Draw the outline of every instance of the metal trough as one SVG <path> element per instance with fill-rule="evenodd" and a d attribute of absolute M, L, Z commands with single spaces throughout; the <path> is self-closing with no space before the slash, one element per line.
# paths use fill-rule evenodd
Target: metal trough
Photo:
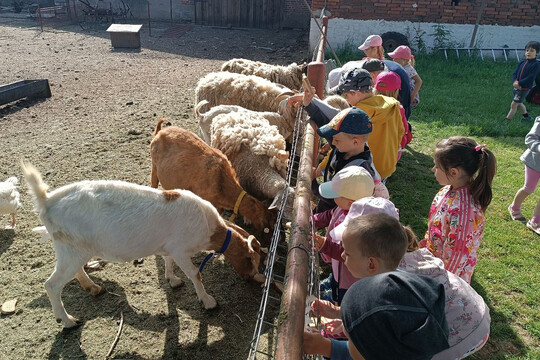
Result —
<path fill-rule="evenodd" d="M 1 86 L 0 87 L 0 105 L 3 105 L 13 101 L 15 101 L 25 97 L 30 98 L 46 98 L 51 97 L 51 93 L 48 81 L 47 79 L 41 79 L 39 80 L 24 80 Z"/>

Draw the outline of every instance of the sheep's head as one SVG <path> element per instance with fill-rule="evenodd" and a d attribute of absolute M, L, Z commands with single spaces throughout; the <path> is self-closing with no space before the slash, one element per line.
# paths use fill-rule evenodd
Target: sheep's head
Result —
<path fill-rule="evenodd" d="M 280 209 L 282 205 L 285 200 L 284 209 L 284 216 L 286 220 L 291 220 L 293 216 L 293 212 L 295 193 L 294 188 L 289 186 L 285 187 L 277 193 L 268 209 Z"/>

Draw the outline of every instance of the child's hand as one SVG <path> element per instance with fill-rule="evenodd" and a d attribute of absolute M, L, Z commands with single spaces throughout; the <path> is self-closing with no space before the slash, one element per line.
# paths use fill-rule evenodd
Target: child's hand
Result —
<path fill-rule="evenodd" d="M 324 155 L 331 149 L 331 145 L 328 143 L 326 143 L 320 147 L 319 152 L 319 153 Z"/>
<path fill-rule="evenodd" d="M 319 234 L 315 233 L 314 236 L 313 240 L 312 238 L 313 248 L 317 251 L 319 251 L 322 247 L 323 246 L 325 241 L 325 237 Z"/>
<path fill-rule="evenodd" d="M 305 354 L 309 354 L 322 355 L 327 357 L 331 357 L 331 340 L 323 337 L 318 331 L 314 330 L 306 330 L 303 335 L 304 351 Z"/>
<path fill-rule="evenodd" d="M 341 319 L 334 319 L 324 324 L 326 333 L 330 334 L 331 335 L 338 335 L 344 332 L 344 328 L 343 323 Z"/>
<path fill-rule="evenodd" d="M 518 80 L 515 80 L 513 84 L 513 87 L 517 89 L 521 90 L 521 86 L 519 84 Z"/>
<path fill-rule="evenodd" d="M 311 305 L 315 313 L 317 313 L 321 316 L 325 317 L 329 319 L 340 319 L 340 307 L 327 300 L 323 300 L 317 299 Z"/>

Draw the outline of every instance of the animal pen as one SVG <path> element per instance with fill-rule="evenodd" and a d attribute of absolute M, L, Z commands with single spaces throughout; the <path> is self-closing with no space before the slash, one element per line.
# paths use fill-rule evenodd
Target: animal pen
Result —
<path fill-rule="evenodd" d="M 268 253 L 267 264 L 264 274 L 266 278 L 254 333 L 250 346 L 249 359 L 301 359 L 306 356 L 303 353 L 303 334 L 305 323 L 309 318 L 306 308 L 312 296 L 319 298 L 318 254 L 309 243 L 315 231 L 310 219 L 312 214 L 311 199 L 311 179 L 312 167 L 318 151 L 318 137 L 312 126 L 308 121 L 306 112 L 301 108 L 297 114 L 286 179 L 288 184 L 296 190 L 291 227 L 283 231 L 280 226 L 275 226 Z M 325 78 L 324 53 L 326 38 L 327 19 L 325 16 L 321 30 L 321 36 L 315 60 L 308 65 L 308 83 L 304 85 L 314 84 L 318 96 L 322 98 L 323 87 Z M 277 321 L 268 319 L 267 308 L 273 304 L 278 304 L 282 301 Z M 285 274 L 278 274 L 274 266 L 278 256 L 286 256 Z M 277 283 L 283 285 L 283 293 L 280 299 L 270 295 L 270 287 Z M 265 344 L 261 344 L 261 335 L 265 329 L 270 329 L 269 333 L 276 335 Z M 283 200 L 277 216 L 276 224 L 281 224 L 287 203 Z M 279 241 L 284 237 L 288 238 L 287 245 Z M 320 318 L 316 315 L 316 326 L 320 325 Z M 283 195 L 286 200 L 287 190 Z"/>

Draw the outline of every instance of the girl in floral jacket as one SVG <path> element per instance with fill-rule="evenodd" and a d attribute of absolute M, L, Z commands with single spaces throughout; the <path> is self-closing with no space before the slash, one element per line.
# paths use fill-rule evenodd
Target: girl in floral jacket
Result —
<path fill-rule="evenodd" d="M 438 182 L 444 186 L 437 194 L 432 203 L 428 220 L 428 227 L 424 239 L 420 242 L 420 246 L 427 248 L 437 257 L 443 260 L 445 269 L 455 274 L 470 283 L 477 260 L 477 250 L 480 244 L 484 228 L 485 212 L 492 199 L 492 191 L 491 184 L 496 171 L 496 160 L 494 154 L 484 145 L 478 145 L 473 139 L 465 137 L 451 137 L 442 140 L 437 144 L 434 155 L 434 164 L 433 171 Z"/>

